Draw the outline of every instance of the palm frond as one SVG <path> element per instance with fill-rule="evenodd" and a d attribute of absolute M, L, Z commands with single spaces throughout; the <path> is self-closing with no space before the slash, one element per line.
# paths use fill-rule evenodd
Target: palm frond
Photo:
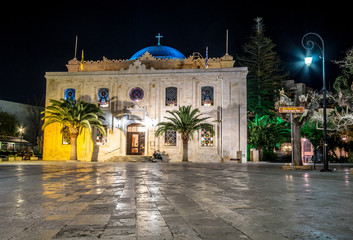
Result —
<path fill-rule="evenodd" d="M 93 126 L 101 130 L 104 135 L 105 133 L 102 123 L 99 119 L 104 120 L 104 117 L 99 114 L 103 114 L 102 110 L 94 104 L 82 101 L 76 102 L 78 101 L 66 100 L 63 99 L 59 100 L 50 100 L 51 105 L 46 107 L 42 113 L 46 114 L 42 118 L 45 122 L 43 125 L 43 129 L 49 125 L 54 123 L 58 123 L 74 128 L 80 129 L 80 133 L 85 128 L 91 131 Z"/>
<path fill-rule="evenodd" d="M 168 111 L 166 112 L 172 116 L 163 117 L 170 121 L 166 122 L 161 122 L 157 124 L 156 136 L 160 136 L 168 130 L 174 130 L 185 136 L 193 137 L 194 132 L 203 129 L 209 130 L 214 135 L 213 125 L 207 123 L 203 123 L 211 117 L 201 117 L 200 110 L 196 108 L 192 110 L 190 105 L 188 106 L 180 106 L 178 110 Z"/>

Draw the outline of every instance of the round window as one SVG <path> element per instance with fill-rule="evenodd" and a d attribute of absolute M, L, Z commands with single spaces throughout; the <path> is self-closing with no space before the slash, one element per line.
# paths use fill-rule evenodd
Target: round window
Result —
<path fill-rule="evenodd" d="M 141 88 L 137 87 L 132 89 L 131 89 L 129 94 L 130 98 L 132 101 L 136 101 L 137 102 L 142 100 L 144 96 L 144 92 Z"/>

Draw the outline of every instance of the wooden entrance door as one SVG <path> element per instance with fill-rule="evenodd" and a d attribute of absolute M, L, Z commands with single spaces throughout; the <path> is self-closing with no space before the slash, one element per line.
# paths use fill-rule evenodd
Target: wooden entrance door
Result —
<path fill-rule="evenodd" d="M 144 155 L 145 151 L 145 128 L 143 125 L 139 124 L 132 124 L 128 126 L 127 137 L 127 155 Z"/>

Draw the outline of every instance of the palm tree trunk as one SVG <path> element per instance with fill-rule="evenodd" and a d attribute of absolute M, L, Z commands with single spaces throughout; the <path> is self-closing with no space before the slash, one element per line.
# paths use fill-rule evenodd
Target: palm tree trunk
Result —
<path fill-rule="evenodd" d="M 70 161 L 71 160 L 77 160 L 77 141 L 78 133 L 70 133 L 71 145 Z"/>
<path fill-rule="evenodd" d="M 188 139 L 183 138 L 183 155 L 182 162 L 188 162 Z"/>

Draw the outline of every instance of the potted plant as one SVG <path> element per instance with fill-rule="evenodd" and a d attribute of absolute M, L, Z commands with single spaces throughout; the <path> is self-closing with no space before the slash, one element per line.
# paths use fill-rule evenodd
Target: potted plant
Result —
<path fill-rule="evenodd" d="M 16 153 L 15 156 L 15 160 L 18 161 L 22 161 L 22 157 L 17 155 Z"/>
<path fill-rule="evenodd" d="M 32 155 L 30 158 L 30 160 L 32 160 L 37 161 L 38 159 L 39 158 L 35 156 L 33 152 Z"/>
<path fill-rule="evenodd" d="M 9 155 L 8 156 L 8 161 L 15 161 L 15 154 L 11 154 Z"/>

